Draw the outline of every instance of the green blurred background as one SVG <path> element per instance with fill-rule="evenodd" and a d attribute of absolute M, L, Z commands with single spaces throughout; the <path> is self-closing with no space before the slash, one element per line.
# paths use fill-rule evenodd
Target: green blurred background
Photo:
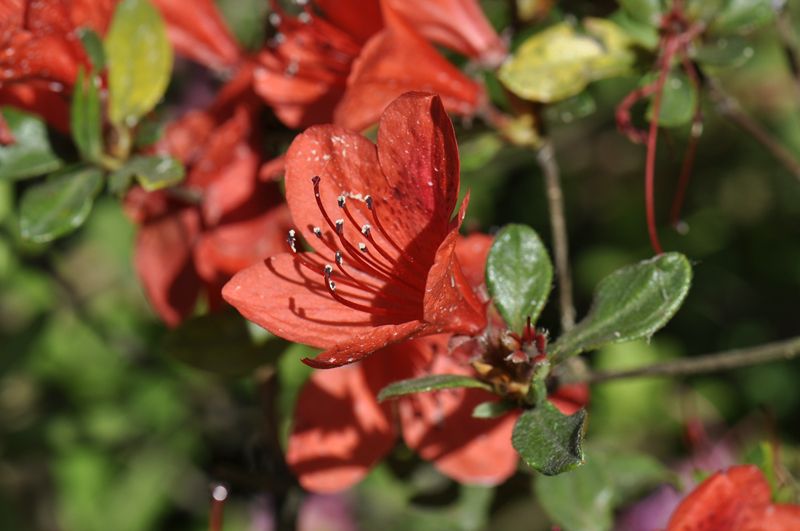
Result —
<path fill-rule="evenodd" d="M 280 461 L 280 441 L 287 428 L 293 400 L 308 371 L 299 361 L 304 351 L 261 336 L 230 317 L 219 342 L 195 342 L 166 331 L 148 307 L 131 266 L 134 229 L 113 198 L 100 200 L 83 230 L 48 247 L 33 247 L 18 240 L 14 214 L 15 192 L 9 182 L 0 182 L 0 530 L 206 530 L 212 485 L 222 481 L 229 489 L 225 530 L 270 530 L 271 520 L 291 529 L 298 513 L 305 529 L 396 529 L 549 529 L 526 471 L 497 489 L 457 487 L 401 447 L 358 488 L 339 497 L 308 497 L 295 487 Z M 682 235 L 662 225 L 664 248 L 688 254 L 695 266 L 695 283 L 679 315 L 649 343 L 622 344 L 588 356 L 593 368 L 621 368 L 786 338 L 800 333 L 800 182 L 749 137 L 731 126 L 704 99 L 705 127 L 684 212 L 689 231 Z M 589 446 L 619 453 L 644 452 L 670 465 L 692 453 L 685 436 L 687 420 L 700 419 L 713 439 L 735 432 L 751 443 L 763 439 L 780 439 L 784 464 L 791 470 L 800 465 L 800 362 L 789 361 L 716 375 L 670 380 L 644 380 L 599 384 L 592 391 Z M 555 108 L 548 123 L 562 169 L 579 317 L 586 312 L 595 283 L 616 268 L 651 256 L 643 213 L 644 151 L 616 131 L 612 111 L 637 80 L 632 77 L 595 83 L 588 89 L 597 110 L 579 120 Z M 458 124 L 465 186 L 473 190 L 466 228 L 490 232 L 508 222 L 529 223 L 549 242 L 550 236 L 543 182 L 533 152 L 507 146 L 481 123 Z M 772 30 L 768 27 L 752 37 L 754 56 L 745 66 L 716 73 L 723 86 L 794 153 L 800 155 L 800 99 Z M 682 129 L 661 134 L 656 193 L 660 219 L 666 219 L 688 133 Z M 227 364 L 240 347 L 277 361 L 243 375 L 221 375 L 184 364 L 188 351 L 207 369 Z M 263 38 L 261 19 L 242 16 L 241 2 L 221 2 L 241 39 L 256 47 Z M 614 3 L 571 1 L 561 7 L 574 15 L 608 15 Z M 508 20 L 508 2 L 493 0 L 484 3 L 494 22 L 503 28 Z M 558 317 L 553 303 L 545 311 L 539 325 L 557 330 Z M 194 74 L 188 68 L 169 93 L 177 99 Z"/>

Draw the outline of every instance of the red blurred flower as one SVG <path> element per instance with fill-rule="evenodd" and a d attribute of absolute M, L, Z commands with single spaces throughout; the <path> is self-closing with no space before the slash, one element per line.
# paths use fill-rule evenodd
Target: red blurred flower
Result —
<path fill-rule="evenodd" d="M 149 194 L 138 188 L 131 190 L 126 198 L 126 209 L 140 226 L 136 241 L 135 265 L 148 297 L 156 311 L 167 324 L 175 325 L 191 313 L 201 292 L 205 290 L 212 309 L 221 305 L 220 288 L 234 273 L 278 251 L 285 245 L 283 238 L 289 226 L 288 210 L 276 185 L 257 181 L 256 175 L 260 163 L 258 131 L 254 123 L 254 94 L 247 95 L 248 75 L 227 85 L 209 110 L 190 112 L 169 127 L 157 150 L 180 159 L 187 167 L 187 177 L 177 193 L 173 188 Z"/>
<path fill-rule="evenodd" d="M 255 87 L 264 100 L 273 107 L 282 121 L 291 127 L 304 127 L 314 124 L 332 122 L 358 131 L 375 122 L 388 104 L 403 93 L 412 90 L 422 90 L 438 93 L 449 111 L 462 114 L 473 114 L 483 100 L 482 89 L 444 59 L 424 38 L 417 34 L 389 3 L 380 4 L 376 1 L 356 2 L 352 0 L 336 2 L 326 0 L 315 3 L 326 15 L 320 16 L 308 5 L 306 11 L 296 18 L 276 10 L 279 31 L 273 48 L 264 49 L 258 57 L 261 67 L 255 73 Z M 425 27 L 434 28 L 440 25 L 436 17 L 422 17 L 415 21 Z"/>
<path fill-rule="evenodd" d="M 161 13 L 167 25 L 169 38 L 178 54 L 191 59 L 213 70 L 231 69 L 238 66 L 244 55 L 212 0 L 194 0 L 189 4 L 184 0 L 151 0 Z"/>
<path fill-rule="evenodd" d="M 667 531 L 787 531 L 800 529 L 800 506 L 779 504 L 772 504 L 770 488 L 762 473 L 757 467 L 750 465 L 734 466 L 724 472 L 718 472 L 706 480 L 683 500 L 671 517 Z"/>
<path fill-rule="evenodd" d="M 35 112 L 59 129 L 69 131 L 68 97 L 80 66 L 87 68 L 90 63 L 82 45 L 78 31 L 81 28 L 89 28 L 101 34 L 107 29 L 116 1 L 112 0 L 0 0 L 0 97 L 0 105 L 8 104 Z"/>
<path fill-rule="evenodd" d="M 444 474 L 462 483 L 493 485 L 500 483 L 513 474 L 517 467 L 518 455 L 511 445 L 511 434 L 520 410 L 513 411 L 494 419 L 479 419 L 472 417 L 473 410 L 480 403 L 497 400 L 497 396 L 479 389 L 456 389 L 403 397 L 392 403 L 378 403 L 376 397 L 381 388 L 395 380 L 431 374 L 462 374 L 476 376 L 468 357 L 448 353 L 449 335 L 443 334 L 409 341 L 387 347 L 379 354 L 356 365 L 325 371 L 316 371 L 301 391 L 295 412 L 294 424 L 287 448 L 287 461 L 305 488 L 320 492 L 331 492 L 345 489 L 357 482 L 392 449 L 398 436 L 398 423 L 405 443 Z M 456 254 L 466 277 L 477 290 L 482 281 L 485 261 L 492 239 L 484 234 L 458 239 Z M 587 402 L 588 388 L 584 385 L 567 389 L 573 394 L 557 392 L 550 400 L 566 414 L 574 413 Z"/>
<path fill-rule="evenodd" d="M 498 66 L 505 58 L 508 52 L 505 44 L 493 29 L 484 15 L 478 2 L 473 0 L 383 0 L 420 31 L 423 36 L 432 41 L 465 55 L 476 59 L 490 67 Z"/>
<path fill-rule="evenodd" d="M 458 196 L 459 184 L 458 152 L 453 128 L 438 96 L 411 92 L 399 98 L 384 111 L 379 125 L 377 146 L 361 136 L 334 125 L 314 126 L 295 139 L 287 154 L 286 196 L 298 232 L 289 233 L 293 253 L 280 254 L 238 273 L 225 287 L 222 296 L 250 320 L 284 338 L 327 350 L 308 365 L 321 368 L 334 367 L 360 360 L 379 348 L 414 337 L 447 332 L 474 334 L 486 327 L 484 308 L 467 283 L 453 252 L 464 210 L 451 220 Z M 301 234 L 316 253 L 301 252 L 299 238 Z"/>

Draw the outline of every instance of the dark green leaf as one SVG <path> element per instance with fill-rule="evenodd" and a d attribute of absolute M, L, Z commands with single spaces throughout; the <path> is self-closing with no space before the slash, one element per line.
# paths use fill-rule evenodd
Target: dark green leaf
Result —
<path fill-rule="evenodd" d="M 771 22 L 775 14 L 772 4 L 772 0 L 728 0 L 724 9 L 716 14 L 711 21 L 709 31 L 716 34 L 747 33 Z"/>
<path fill-rule="evenodd" d="M 101 137 L 102 133 L 101 112 L 99 96 L 95 77 L 91 75 L 85 77 L 82 67 L 78 73 L 71 105 L 71 128 L 73 139 L 84 159 L 91 161 L 99 161 L 102 151 L 102 142 Z"/>
<path fill-rule="evenodd" d="M 564 123 L 570 123 L 581 118 L 588 116 L 595 112 L 596 108 L 596 103 L 594 99 L 587 90 L 575 96 L 560 101 L 546 107 L 545 112 L 546 119 L 557 120 Z"/>
<path fill-rule="evenodd" d="M 659 126 L 666 127 L 673 127 L 682 126 L 690 122 L 694 114 L 697 102 L 697 92 L 687 76 L 682 72 L 671 72 L 665 81 L 660 104 Z M 653 118 L 653 97 L 647 110 L 646 117 L 650 122 Z"/>
<path fill-rule="evenodd" d="M 508 225 L 498 233 L 492 246 L 486 262 L 486 283 L 495 305 L 509 327 L 514 331 L 521 332 L 529 316 L 534 323 L 547 299 L 552 283 L 552 266 L 547 252 L 535 231 L 529 227 L 522 225 Z"/>
<path fill-rule="evenodd" d="M 98 34 L 89 28 L 81 28 L 78 33 L 84 48 L 84 49 L 89 57 L 93 67 L 93 71 L 97 73 L 103 70 L 106 62 L 102 39 Z"/>
<path fill-rule="evenodd" d="M 40 175 L 54 171 L 60 168 L 63 163 L 61 159 L 55 155 L 50 145 L 46 127 L 43 121 L 35 116 L 10 107 L 2 107 L 2 114 L 15 140 L 13 144 L 5 146 L 0 145 L 0 179 L 22 179 Z"/>
<path fill-rule="evenodd" d="M 476 418 L 495 418 L 501 416 L 509 411 L 516 408 L 516 405 L 510 402 L 504 401 L 488 401 L 478 404 L 473 410 L 472 416 Z"/>
<path fill-rule="evenodd" d="M 172 48 L 167 38 L 165 25 L 158 11 L 146 0 L 123 0 L 116 8 L 105 42 L 106 57 L 108 64 L 109 98 L 108 110 L 110 119 L 113 123 L 130 127 L 134 126 L 142 116 L 151 111 L 164 94 L 170 78 L 173 56 Z"/>
<path fill-rule="evenodd" d="M 128 187 L 132 178 L 135 177 L 141 186 L 148 191 L 153 191 L 172 186 L 182 181 L 185 175 L 184 168 L 180 162 L 173 158 L 165 155 L 141 156 L 133 156 L 125 165 L 113 172 L 109 179 L 111 192 L 118 193 Z"/>
<path fill-rule="evenodd" d="M 734 35 L 730 35 L 711 40 L 706 42 L 695 51 L 693 55 L 694 59 L 708 67 L 724 67 L 735 68 L 741 66 L 751 58 L 754 54 L 753 48 L 745 38 Z"/>
<path fill-rule="evenodd" d="M 576 326 L 564 334 L 551 346 L 550 352 L 554 366 L 572 355 L 588 350 L 596 349 L 608 344 L 636 339 L 650 336 L 667 323 L 679 308 L 687 294 L 691 283 L 692 269 L 686 257 L 678 253 L 666 253 L 619 270 L 602 280 L 596 290 L 592 307 L 588 315 Z"/>
<path fill-rule="evenodd" d="M 583 463 L 582 443 L 586 413 L 583 409 L 572 415 L 564 415 L 548 401 L 544 401 L 533 409 L 528 410 L 519 417 L 512 434 L 512 444 L 525 462 L 540 473 L 550 476 L 559 474 L 573 469 Z"/>
<path fill-rule="evenodd" d="M 27 189 L 21 200 L 20 207 L 20 233 L 23 238 L 38 243 L 48 242 L 72 231 L 83 224 L 91 210 L 94 198 L 102 185 L 102 173 L 99 169 L 82 167 L 68 169 L 50 178 Z"/>
<path fill-rule="evenodd" d="M 538 501 L 551 519 L 566 531 L 579 531 L 590 530 L 603 531 L 612 529 L 613 519 L 613 510 L 632 500 L 636 496 L 657 485 L 670 479 L 672 475 L 668 469 L 651 457 L 640 454 L 617 454 L 588 452 L 585 465 L 576 470 L 554 477 L 536 476 L 534 485 Z"/>
<path fill-rule="evenodd" d="M 217 5 L 227 25 L 232 31 L 236 39 L 243 49 L 254 51 L 260 49 L 264 42 L 267 25 L 266 20 L 269 10 L 269 4 L 260 0 L 217 0 Z"/>
<path fill-rule="evenodd" d="M 439 374 L 397 381 L 383 388 L 378 395 L 378 400 L 382 401 L 387 399 L 410 394 L 434 391 L 436 390 L 454 388 L 480 388 L 491 392 L 491 387 L 487 384 L 481 381 L 471 377 L 460 375 Z"/>
<path fill-rule="evenodd" d="M 536 498 L 550 518 L 565 531 L 608 531 L 612 529 L 613 521 L 613 487 L 609 476 L 600 464 L 590 455 L 585 464 L 576 470 L 554 477 L 537 475 L 534 484 Z"/>
<path fill-rule="evenodd" d="M 277 341 L 261 346 L 253 344 L 243 318 L 233 313 L 216 313 L 191 318 L 169 333 L 165 340 L 164 349 L 167 354 L 193 367 L 226 376 L 241 376 L 249 373 L 254 369 L 273 360 L 286 343 Z"/>

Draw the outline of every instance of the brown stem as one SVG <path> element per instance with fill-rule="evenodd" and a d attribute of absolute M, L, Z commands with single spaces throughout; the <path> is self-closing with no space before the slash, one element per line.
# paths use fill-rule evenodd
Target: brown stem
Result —
<path fill-rule="evenodd" d="M 575 310 L 573 302 L 573 293 L 568 248 L 568 238 L 564 208 L 563 194 L 561 185 L 560 172 L 555 156 L 555 152 L 552 143 L 545 139 L 537 152 L 537 161 L 544 175 L 545 180 L 546 194 L 548 201 L 551 229 L 553 242 L 555 263 L 559 289 L 559 302 L 562 333 L 573 327 L 575 323 Z"/>
<path fill-rule="evenodd" d="M 738 101 L 723 90 L 715 80 L 707 78 L 707 86 L 711 97 L 719 113 L 750 135 L 758 142 L 791 173 L 800 181 L 800 161 L 765 128 L 755 120 L 743 111 Z"/>
<path fill-rule="evenodd" d="M 800 355 L 800 336 L 789 339 L 770 343 L 750 348 L 734 349 L 686 359 L 682 359 L 621 371 L 606 371 L 578 375 L 572 380 L 592 383 L 596 383 L 614 380 L 642 377 L 682 376 L 716 372 L 794 358 Z"/>

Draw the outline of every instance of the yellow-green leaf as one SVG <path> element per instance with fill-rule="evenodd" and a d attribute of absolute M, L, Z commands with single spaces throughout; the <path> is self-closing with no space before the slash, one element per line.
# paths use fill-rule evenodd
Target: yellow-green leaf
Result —
<path fill-rule="evenodd" d="M 578 33 L 573 26 L 567 23 L 559 23 L 527 39 L 500 69 L 498 76 L 505 86 L 518 96 L 528 100 L 549 103 L 569 98 L 581 92 L 592 81 L 621 74 L 627 70 L 634 58 L 629 48 L 630 40 L 615 23 L 602 19 L 586 19 L 585 24 L 588 35 Z"/>
<path fill-rule="evenodd" d="M 116 124 L 123 124 L 130 127 L 136 124 L 140 118 L 153 109 L 164 93 L 169 81 L 173 58 L 173 53 L 167 37 L 165 25 L 157 10 L 146 0 L 123 0 L 116 9 L 105 43 L 105 50 L 109 73 L 109 119 Z"/>

